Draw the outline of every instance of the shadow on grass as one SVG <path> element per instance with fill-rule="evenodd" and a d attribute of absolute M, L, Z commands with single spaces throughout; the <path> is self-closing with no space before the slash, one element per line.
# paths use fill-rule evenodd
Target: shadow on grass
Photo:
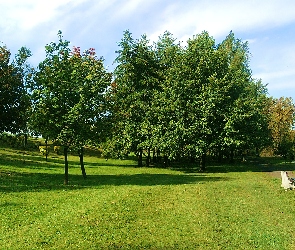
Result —
<path fill-rule="evenodd" d="M 141 174 L 131 174 L 109 175 L 89 175 L 85 181 L 81 175 L 69 175 L 69 185 L 63 185 L 64 174 L 26 173 L 14 172 L 0 171 L 0 177 L 1 181 L 0 186 L 0 192 L 22 192 L 27 191 L 32 192 L 56 190 L 73 190 L 87 188 L 99 188 L 103 186 L 112 186 L 133 185 L 144 186 L 167 185 L 176 185 L 212 182 L 224 180 L 229 180 L 228 178 L 216 177 L 208 177 L 204 174 L 194 175 L 179 174 L 175 175 L 171 174 L 149 174 L 145 173 Z"/>
<path fill-rule="evenodd" d="M 4 208 L 9 207 L 11 207 L 9 208 L 14 207 L 18 207 L 19 205 L 19 203 L 11 202 L 7 202 L 0 204 L 0 208 L 2 207 L 6 207 Z"/>
<path fill-rule="evenodd" d="M 285 162 L 282 157 L 255 157 L 247 159 L 246 163 L 238 160 L 236 162 L 231 164 L 227 163 L 219 163 L 208 161 L 208 165 L 205 172 L 216 173 L 239 172 L 262 172 L 285 171 L 293 171 L 295 168 L 295 162 Z M 0 164 L 21 168 L 42 169 L 63 168 L 64 164 L 64 159 L 62 155 L 49 154 L 48 161 L 45 160 L 45 156 L 40 155 L 39 151 L 27 151 L 18 149 L 14 149 L 6 147 L 1 147 L 0 150 L 6 153 L 0 153 Z M 93 162 L 85 160 L 85 164 L 87 168 L 107 166 L 126 167 L 137 167 L 137 158 L 134 156 L 128 156 L 127 160 L 117 160 L 97 158 L 99 160 Z M 184 173 L 199 173 L 199 163 L 194 163 L 186 162 L 184 163 L 172 163 L 169 168 L 174 170 L 181 171 Z M 69 166 L 79 166 L 79 157 L 74 154 L 74 160 L 69 160 Z M 164 163 L 160 163 L 153 165 L 152 163 L 150 167 L 163 168 Z"/>
<path fill-rule="evenodd" d="M 270 158 L 272 157 L 266 158 L 261 158 L 263 157 L 259 158 L 255 158 L 249 159 L 245 162 L 238 162 L 231 164 L 211 164 L 207 169 L 208 172 L 222 173 L 235 172 L 266 172 L 287 171 L 294 171 L 295 167 L 295 164 L 291 162 L 286 162 L 281 158 Z"/>
<path fill-rule="evenodd" d="M 63 155 L 49 156 L 47 162 L 45 156 L 37 154 L 28 153 L 24 151 L 20 151 L 16 154 L 9 154 L 9 152 L 6 154 L 0 154 L 0 165 L 2 164 L 7 166 L 11 166 L 20 168 L 41 169 L 63 168 L 64 164 L 64 160 Z M 83 163 L 88 167 L 100 167 L 105 166 L 128 167 L 136 167 L 137 163 L 131 160 L 127 159 L 123 165 L 124 160 L 116 161 L 108 160 L 100 158 L 96 158 L 100 161 L 98 162 L 88 162 L 87 160 Z M 78 160 L 68 160 L 69 166 L 79 166 L 80 164 L 78 155 L 74 157 Z"/>
<path fill-rule="evenodd" d="M 69 185 L 63 185 L 64 177 L 64 173 L 55 173 L 52 170 L 59 168 L 59 172 L 63 171 L 64 161 L 62 156 L 49 157 L 47 163 L 44 157 L 37 154 L 32 154 L 32 152 L 18 151 L 20 152 L 4 150 L 0 156 L 0 165 L 6 166 L 5 170 L 0 168 L 0 192 L 21 192 L 28 191 L 35 192 L 49 190 L 71 190 L 87 188 L 99 188 L 103 186 L 109 186 L 134 185 L 143 186 L 166 185 L 175 185 L 197 183 L 210 182 L 223 180 L 226 178 L 214 177 L 209 177 L 204 174 L 162 174 L 144 173 L 132 174 L 128 174 L 128 169 L 126 169 L 126 174 L 116 174 L 89 175 L 85 181 L 81 175 L 69 175 Z M 85 162 L 86 170 L 89 168 L 113 166 L 126 168 L 136 166 L 136 162 L 129 160 L 124 161 L 108 160 L 108 161 L 100 159 L 98 162 Z M 79 166 L 79 157 L 76 161 L 69 161 L 69 166 Z M 12 170 L 8 170 L 11 165 Z"/>
<path fill-rule="evenodd" d="M 6 166 L 11 166 L 19 168 L 41 169 L 49 168 L 59 168 L 63 166 L 63 160 L 61 159 L 48 158 L 48 161 L 46 161 L 45 157 L 40 156 L 26 155 L 0 155 L 0 164 L 2 164 Z"/>
<path fill-rule="evenodd" d="M 247 159 L 244 163 L 238 160 L 233 163 L 220 163 L 209 161 L 204 172 L 205 173 L 219 173 L 240 172 L 267 172 L 290 171 L 295 171 L 295 161 L 291 162 L 287 162 L 281 157 L 261 157 L 253 158 L 255 157 Z M 184 173 L 199 173 L 200 167 L 198 163 L 192 163 L 180 163 L 179 164 L 175 163 L 171 165 L 170 169 L 183 172 Z"/>

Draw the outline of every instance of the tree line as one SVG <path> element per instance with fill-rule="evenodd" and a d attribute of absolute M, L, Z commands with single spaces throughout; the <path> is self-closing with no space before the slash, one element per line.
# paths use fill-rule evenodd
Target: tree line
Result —
<path fill-rule="evenodd" d="M 267 148 L 273 150 L 275 154 L 292 156 L 294 149 L 294 133 L 293 129 L 295 109 L 292 98 L 278 98 L 268 97 L 267 88 L 260 80 L 254 79 L 249 65 L 250 55 L 247 43 L 236 38 L 232 32 L 219 44 L 205 31 L 189 39 L 185 46 L 178 42 L 171 33 L 166 32 L 155 42 L 150 42 L 145 34 L 138 39 L 134 39 L 129 31 L 125 31 L 122 39 L 118 44 L 116 67 L 113 72 L 108 72 L 104 64 L 103 57 L 98 57 L 94 48 L 81 52 L 79 47 L 70 48 L 69 41 L 63 39 L 62 32 L 58 31 L 58 42 L 51 42 L 45 46 L 46 56 L 36 69 L 27 64 L 32 52 L 23 46 L 12 61 L 9 49 L 5 46 L 0 46 L 0 133 L 5 132 L 42 135 L 44 139 L 57 141 L 64 146 L 65 164 L 65 183 L 68 183 L 68 170 L 67 155 L 69 147 L 75 147 L 79 152 L 82 173 L 86 179 L 86 174 L 83 162 L 83 147 L 88 144 L 103 147 L 104 154 L 109 157 L 124 157 L 132 153 L 137 156 L 139 166 L 143 165 L 144 153 L 147 166 L 161 154 L 166 165 L 171 161 L 200 161 L 200 169 L 204 171 L 207 156 L 221 160 L 226 157 L 232 159 L 235 153 L 241 154 L 248 150 L 254 150 L 258 153 Z"/>

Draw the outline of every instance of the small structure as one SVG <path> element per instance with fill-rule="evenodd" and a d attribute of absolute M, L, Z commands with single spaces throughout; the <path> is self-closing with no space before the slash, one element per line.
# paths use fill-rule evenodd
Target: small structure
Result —
<path fill-rule="evenodd" d="M 60 150 L 60 146 L 54 146 L 54 152 L 57 154 L 59 154 Z"/>
<path fill-rule="evenodd" d="M 39 146 L 39 150 L 42 155 L 48 155 L 49 154 L 49 150 L 50 146 Z"/>
<path fill-rule="evenodd" d="M 281 175 L 282 181 L 281 188 L 282 186 L 285 190 L 286 192 L 287 190 L 288 189 L 293 190 L 291 189 L 295 188 L 295 179 L 293 178 L 289 178 L 288 173 L 285 171 L 281 171 Z"/>

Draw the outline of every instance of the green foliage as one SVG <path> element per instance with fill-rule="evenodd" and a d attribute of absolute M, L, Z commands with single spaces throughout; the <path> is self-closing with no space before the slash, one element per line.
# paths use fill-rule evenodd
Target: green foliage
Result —
<path fill-rule="evenodd" d="M 106 120 L 108 120 L 105 93 L 111 81 L 111 74 L 107 73 L 103 65 L 103 59 L 96 56 L 95 49 L 92 48 L 81 54 L 79 47 L 74 47 L 73 52 L 69 48 L 69 42 L 62 39 L 62 33 L 58 32 L 59 40 L 58 44 L 53 42 L 46 46 L 46 57 L 44 61 L 40 63 L 34 78 L 35 84 L 32 89 L 33 109 L 31 124 L 33 130 L 40 134 L 47 139 L 57 140 L 64 146 L 65 166 L 65 184 L 68 184 L 68 167 L 67 154 L 69 146 L 75 146 L 80 149 L 81 171 L 86 179 L 86 175 L 83 163 L 83 146 L 90 141 L 97 143 L 103 139 L 104 135 Z"/>
<path fill-rule="evenodd" d="M 283 97 L 278 99 L 272 98 L 269 99 L 268 107 L 269 123 L 269 128 L 271 132 L 272 142 L 272 147 L 275 153 L 275 154 L 284 156 L 286 158 L 289 154 L 289 158 L 293 159 L 294 149 L 294 127 L 295 107 L 292 98 L 285 98 Z"/>
<path fill-rule="evenodd" d="M 107 118 L 107 108 L 105 96 L 106 88 L 110 85 L 111 75 L 107 73 L 103 65 L 103 59 L 97 57 L 94 49 L 92 48 L 81 54 L 79 47 L 74 47 L 73 52 L 69 48 L 69 42 L 62 40 L 61 31 L 59 34 L 59 43 L 51 43 L 46 46 L 46 59 L 39 64 L 39 69 L 34 79 L 36 84 L 33 90 L 33 101 L 34 99 L 32 125 L 34 130 L 46 137 L 60 141 L 64 145 L 71 145 L 82 146 L 90 140 L 97 141 L 101 138 L 104 125 L 103 121 Z"/>
<path fill-rule="evenodd" d="M 252 78 L 251 71 L 249 67 L 249 53 L 247 44 L 235 38 L 232 31 L 221 44 L 216 45 L 214 39 L 204 32 L 188 40 L 186 48 L 177 44 L 171 34 L 167 32 L 152 46 L 144 35 L 140 40 L 133 40 L 130 32 L 126 31 L 120 45 L 121 49 L 116 61 L 118 65 L 114 74 L 116 87 L 112 95 L 114 105 L 113 110 L 115 116 L 116 132 L 113 142 L 113 149 L 122 152 L 136 152 L 141 149 L 157 149 L 171 159 L 182 158 L 204 158 L 210 152 L 219 152 L 227 150 L 243 150 L 255 147 L 260 148 L 266 145 L 269 137 L 267 125 L 267 115 L 265 111 L 267 102 L 265 86 L 259 81 Z"/>
<path fill-rule="evenodd" d="M 26 125 L 28 117 L 28 111 L 30 107 L 30 99 L 29 95 L 27 91 L 27 77 L 29 77 L 29 65 L 27 64 L 27 60 L 31 55 L 31 51 L 24 47 L 20 49 L 16 55 L 14 60 L 10 63 L 10 58 L 11 54 L 6 46 L 0 46 L 0 132 L 4 131 L 13 133 L 22 131 L 26 130 Z"/>
<path fill-rule="evenodd" d="M 116 124 L 114 130 L 116 134 L 113 139 L 113 147 L 122 152 L 136 152 L 144 147 L 147 148 L 151 146 L 151 129 L 155 122 L 153 114 L 153 102 L 155 97 L 155 93 L 159 87 L 158 70 L 157 62 L 153 51 L 146 36 L 142 36 L 140 40 L 133 40 L 130 32 L 126 31 L 120 44 L 121 50 L 117 52 L 118 56 L 116 60 L 118 64 L 114 72 L 115 80 L 115 88 L 111 96 L 113 104 L 112 111 Z"/>

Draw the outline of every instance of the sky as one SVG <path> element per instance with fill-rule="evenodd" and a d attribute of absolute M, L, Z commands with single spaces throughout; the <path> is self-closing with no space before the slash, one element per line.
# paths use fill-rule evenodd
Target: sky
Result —
<path fill-rule="evenodd" d="M 232 31 L 238 39 L 248 42 L 249 48 L 251 54 L 250 65 L 254 78 L 261 79 L 263 84 L 267 84 L 268 94 L 276 98 L 283 97 L 291 97 L 295 100 L 295 0 L 289 0 L 52 0 L 48 1 L 36 0 L 0 0 L 0 41 L 7 46 L 13 56 L 20 47 L 25 46 L 31 50 L 33 55 L 30 59 L 30 63 L 35 67 L 45 58 L 45 46 L 51 42 L 58 42 L 57 32 L 61 29 L 64 39 L 70 41 L 70 46 L 79 46 L 83 50 L 93 47 L 99 56 L 103 56 L 105 60 L 105 66 L 111 71 L 115 67 L 113 63 L 116 56 L 115 51 L 119 49 L 118 44 L 122 38 L 124 30 L 129 30 L 135 40 L 145 33 L 150 41 L 157 41 L 159 36 L 168 30 L 179 41 L 185 45 L 187 40 L 205 30 L 219 43 Z"/>

